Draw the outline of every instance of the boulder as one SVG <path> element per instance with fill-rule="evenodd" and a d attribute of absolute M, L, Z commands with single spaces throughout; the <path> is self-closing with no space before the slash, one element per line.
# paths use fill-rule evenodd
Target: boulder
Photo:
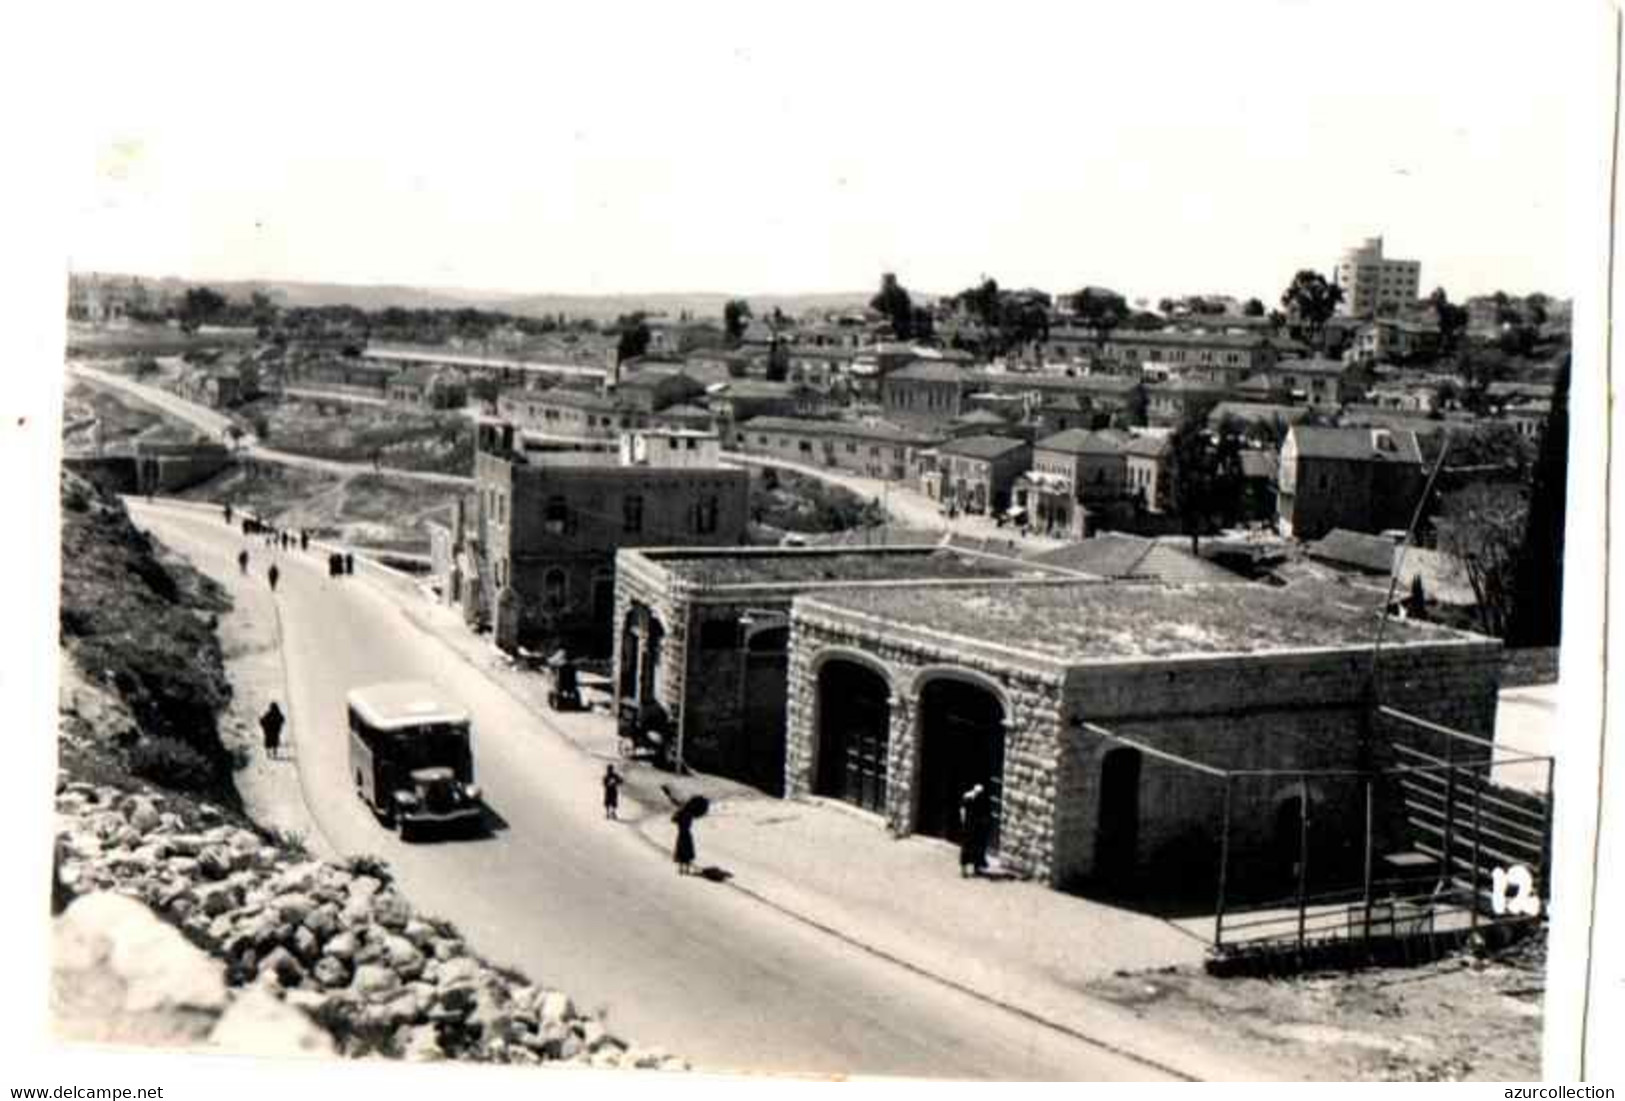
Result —
<path fill-rule="evenodd" d="M 294 955 L 286 948 L 279 945 L 270 950 L 259 962 L 258 973 L 262 978 L 270 974 L 282 988 L 293 988 L 302 984 L 306 974 L 304 967 Z"/>
<path fill-rule="evenodd" d="M 313 966 L 312 975 L 323 988 L 336 989 L 348 986 L 351 980 L 351 969 L 346 962 L 332 955 L 322 955 Z"/>
<path fill-rule="evenodd" d="M 403 936 L 389 935 L 384 940 L 385 962 L 391 967 L 405 980 L 417 979 L 424 971 L 424 958 L 415 946 Z"/>
<path fill-rule="evenodd" d="M 287 893 L 276 896 L 271 904 L 271 908 L 282 922 L 291 925 L 303 924 L 315 907 L 313 900 L 307 895 L 300 893 Z"/>
<path fill-rule="evenodd" d="M 225 1051 L 260 1056 L 317 1056 L 335 1054 L 333 1038 L 294 1006 L 285 1003 L 264 987 L 255 986 L 247 989 L 231 1004 L 208 1037 L 210 1045 Z"/>
<path fill-rule="evenodd" d="M 371 999 L 378 999 L 394 993 L 400 987 L 400 978 L 391 968 L 374 963 L 369 963 L 356 967 L 351 987 L 358 993 Z"/>
<path fill-rule="evenodd" d="M 234 857 L 230 849 L 219 845 L 209 845 L 198 854 L 198 870 L 206 879 L 223 880 L 231 874 L 235 867 Z"/>
<path fill-rule="evenodd" d="M 243 902 L 242 892 L 237 885 L 229 882 L 205 883 L 193 892 L 203 913 L 210 916 L 222 915 L 241 906 Z"/>
<path fill-rule="evenodd" d="M 358 938 L 354 932 L 346 930 L 338 933 L 327 940 L 324 945 L 324 953 L 346 963 L 353 960 L 359 947 Z"/>
<path fill-rule="evenodd" d="M 132 798 L 126 802 L 123 809 L 126 820 L 132 828 L 140 834 L 144 835 L 156 829 L 161 823 L 160 811 L 151 798 Z"/>
<path fill-rule="evenodd" d="M 443 987 L 453 987 L 463 984 L 472 984 L 482 977 L 484 970 L 477 961 L 466 957 L 460 957 L 441 962 L 436 965 L 435 980 Z"/>
<path fill-rule="evenodd" d="M 72 1041 L 137 1045 L 191 1044 L 203 1039 L 229 1001 L 221 967 L 138 901 L 112 893 L 79 896 L 55 922 L 53 938 L 52 1014 L 59 1035 Z"/>
<path fill-rule="evenodd" d="M 454 937 L 437 937 L 432 943 L 432 954 L 436 960 L 445 961 L 465 956 L 467 951 L 466 946 L 463 941 Z"/>
<path fill-rule="evenodd" d="M 545 1025 L 565 1025 L 576 1016 L 575 1008 L 569 996 L 561 991 L 549 990 L 541 997 L 538 1007 L 538 1011 L 541 1022 Z"/>
<path fill-rule="evenodd" d="M 411 1061 L 438 1061 L 445 1058 L 445 1053 L 439 1042 L 436 1028 L 432 1025 L 418 1025 L 414 1026 L 402 1026 L 394 1036 L 394 1046 L 402 1058 Z"/>
<path fill-rule="evenodd" d="M 386 891 L 375 896 L 372 901 L 372 913 L 374 921 L 388 929 L 399 932 L 404 930 L 411 919 L 411 911 L 409 906 L 401 896 L 393 891 Z"/>
<path fill-rule="evenodd" d="M 313 963 L 321 954 L 321 943 L 314 933 L 304 926 L 298 926 L 293 929 L 290 947 L 298 958 L 307 965 Z"/>

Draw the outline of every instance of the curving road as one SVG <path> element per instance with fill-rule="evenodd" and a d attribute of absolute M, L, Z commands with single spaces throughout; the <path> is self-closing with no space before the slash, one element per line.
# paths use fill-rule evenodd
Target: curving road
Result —
<path fill-rule="evenodd" d="M 116 390 L 173 418 L 188 424 L 209 439 L 230 444 L 229 431 L 236 423 L 231 417 L 157 387 L 136 382 L 126 377 L 80 363 L 69 363 L 67 369 L 71 377 L 105 388 Z M 344 462 L 276 450 L 263 445 L 251 434 L 242 438 L 236 449 L 239 455 L 277 464 L 319 471 L 345 477 L 361 474 L 374 473 L 461 488 L 471 487 L 474 479 L 469 476 L 387 467 L 377 471 L 369 464 Z"/>
<path fill-rule="evenodd" d="M 959 1078 L 1124 1080 L 1163 1077 L 1152 1067 L 1001 1010 L 864 952 L 701 877 L 681 877 L 627 825 L 602 819 L 597 779 L 603 763 L 584 755 L 438 640 L 412 626 L 403 613 L 402 596 L 359 577 L 331 580 L 319 555 L 282 554 L 283 582 L 277 596 L 283 635 L 291 726 L 306 802 L 336 851 L 382 855 L 419 909 L 454 920 L 483 954 L 567 991 L 585 1007 L 607 1006 L 611 1027 L 639 1043 L 662 1045 L 709 1069 Z M 354 795 L 348 774 L 343 696 L 351 685 L 403 678 L 431 678 L 468 707 L 476 724 L 476 774 L 500 823 L 490 837 L 406 845 L 382 829 Z M 261 572 L 240 578 L 234 561 L 242 540 L 214 514 L 172 505 L 130 502 L 135 521 L 227 585 L 264 584 Z M 270 552 L 254 546 L 257 565 Z"/>

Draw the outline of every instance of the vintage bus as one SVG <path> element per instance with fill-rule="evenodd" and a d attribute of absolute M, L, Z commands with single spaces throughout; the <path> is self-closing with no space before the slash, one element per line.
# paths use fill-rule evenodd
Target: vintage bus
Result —
<path fill-rule="evenodd" d="M 347 694 L 350 761 L 357 794 L 387 826 L 398 827 L 403 840 L 408 840 L 425 827 L 475 826 L 483 817 L 479 790 L 474 783 L 470 720 L 467 713 L 429 683 L 400 681 L 354 689 Z"/>

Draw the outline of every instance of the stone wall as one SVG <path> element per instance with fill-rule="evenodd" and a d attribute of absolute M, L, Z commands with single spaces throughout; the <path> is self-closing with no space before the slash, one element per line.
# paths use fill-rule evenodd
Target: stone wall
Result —
<path fill-rule="evenodd" d="M 883 624 L 835 615 L 797 603 L 793 612 L 788 681 L 786 793 L 804 797 L 814 792 L 818 755 L 818 671 L 828 660 L 858 660 L 884 669 L 893 697 L 887 766 L 886 825 L 897 836 L 912 834 L 919 819 L 918 784 L 922 750 L 919 714 L 920 690 L 934 677 L 953 677 L 986 687 L 1001 701 L 1006 723 L 1003 787 L 1004 808 L 1000 823 L 998 851 L 1002 864 L 1019 873 L 1048 879 L 1054 861 L 1056 765 L 1062 722 L 1061 691 L 1064 669 L 1056 663 L 1010 651 L 947 638 L 930 639 Z"/>
<path fill-rule="evenodd" d="M 1299 791 L 1296 772 L 1392 766 L 1390 723 L 1372 720 L 1369 651 L 1322 650 L 1064 666 L 1007 646 L 922 632 L 804 601 L 793 610 L 788 692 L 786 792 L 794 797 L 814 794 L 818 759 L 818 672 L 824 662 L 845 657 L 882 669 L 893 693 L 885 817 L 888 828 L 902 836 L 918 822 L 919 691 L 932 676 L 952 676 L 986 685 L 1005 706 L 1006 723 L 1000 856 L 1006 867 L 1065 887 L 1089 882 L 1095 873 L 1104 756 L 1117 744 L 1080 726 L 1084 720 L 1151 747 L 1223 770 L 1270 770 L 1284 775 L 1238 777 L 1231 781 L 1232 867 L 1242 878 L 1268 873 L 1276 812 Z M 1141 886 L 1199 873 L 1210 876 L 1216 866 L 1226 779 L 1146 754 L 1141 757 L 1137 832 L 1130 865 Z M 1499 643 L 1464 640 L 1389 648 L 1382 657 L 1382 702 L 1480 737 L 1492 737 L 1499 675 Z M 1322 775 L 1309 778 L 1311 817 L 1328 835 L 1326 860 L 1340 863 L 1363 857 L 1364 783 L 1362 778 Z M 1384 852 L 1409 846 L 1400 803 L 1381 782 L 1375 792 L 1377 844 Z"/>

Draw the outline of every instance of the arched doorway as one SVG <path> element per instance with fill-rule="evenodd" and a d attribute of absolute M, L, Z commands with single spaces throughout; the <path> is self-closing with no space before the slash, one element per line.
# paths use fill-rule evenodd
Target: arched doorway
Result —
<path fill-rule="evenodd" d="M 743 685 L 745 705 L 745 775 L 748 782 L 769 794 L 783 796 L 786 755 L 787 667 L 789 628 L 785 625 L 757 630 L 747 636 Z"/>
<path fill-rule="evenodd" d="M 621 701 L 646 706 L 657 701 L 660 660 L 664 631 L 660 622 L 646 606 L 639 604 L 630 609 L 623 623 L 619 688 Z"/>
<path fill-rule="evenodd" d="M 985 784 L 991 796 L 993 811 L 993 847 L 997 847 L 1002 814 L 1002 790 L 1004 747 L 1004 707 L 998 696 L 986 686 L 951 677 L 937 677 L 926 682 L 920 692 L 920 772 L 917 832 L 958 841 L 960 836 L 959 805 L 963 794 L 975 783 Z"/>
<path fill-rule="evenodd" d="M 880 814 L 885 811 L 890 724 L 890 691 L 885 678 L 872 668 L 851 660 L 833 659 L 824 663 L 818 672 L 818 753 L 815 793 L 846 801 Z"/>
<path fill-rule="evenodd" d="M 1102 762 L 1095 860 L 1096 876 L 1111 889 L 1126 890 L 1131 884 L 1136 870 L 1139 831 L 1142 755 L 1139 750 L 1121 746 L 1107 751 Z"/>

